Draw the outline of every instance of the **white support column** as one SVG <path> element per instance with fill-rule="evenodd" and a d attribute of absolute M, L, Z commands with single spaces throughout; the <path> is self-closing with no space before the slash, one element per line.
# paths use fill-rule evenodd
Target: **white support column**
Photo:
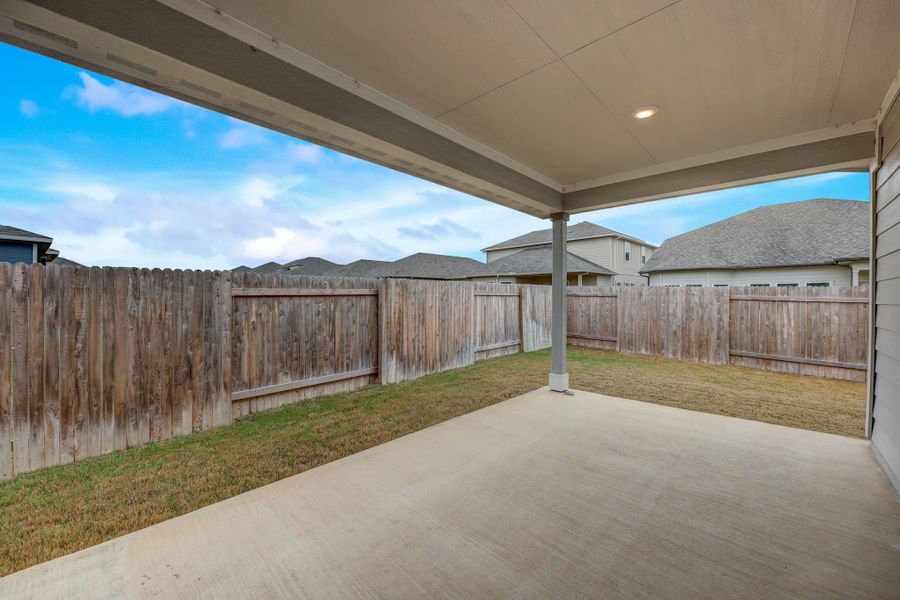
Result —
<path fill-rule="evenodd" d="M 567 326 L 566 321 L 567 250 L 566 246 L 568 213 L 556 213 L 551 215 L 552 225 L 552 328 L 551 335 L 552 349 L 551 353 L 552 359 L 551 372 L 549 376 L 549 386 L 552 391 L 565 392 L 569 386 L 569 380 L 566 361 Z"/>

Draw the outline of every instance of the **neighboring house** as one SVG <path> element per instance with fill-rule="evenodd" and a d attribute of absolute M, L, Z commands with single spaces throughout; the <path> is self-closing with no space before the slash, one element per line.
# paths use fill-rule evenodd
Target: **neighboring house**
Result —
<path fill-rule="evenodd" d="M 52 261 L 58 257 L 58 251 L 50 248 L 53 239 L 49 237 L 7 225 L 0 225 L 0 262 L 29 264 L 38 263 L 45 264 Z"/>
<path fill-rule="evenodd" d="M 479 263 L 480 267 L 469 279 L 477 281 L 495 282 L 513 284 L 531 284 L 550 285 L 552 269 L 552 249 L 547 247 L 532 247 L 496 259 L 484 265 Z M 567 281 L 569 285 L 612 285 L 612 280 L 616 273 L 569 252 L 567 258 Z"/>
<path fill-rule="evenodd" d="M 306 257 L 285 264 L 277 270 L 281 274 L 304 275 L 323 275 L 341 265 L 319 257 Z"/>
<path fill-rule="evenodd" d="M 827 199 L 816 199 L 761 207 L 666 240 L 647 263 L 642 271 L 648 275 L 652 286 L 841 286 L 867 284 L 869 280 L 869 241 L 870 231 L 868 202 Z"/>
<path fill-rule="evenodd" d="M 86 266 L 76 262 L 63 257 L 58 256 L 53 260 L 53 264 L 60 267 L 83 267 Z"/>
<path fill-rule="evenodd" d="M 568 252 L 587 261 L 597 267 L 604 269 L 610 273 L 586 273 L 584 274 L 609 275 L 608 280 L 600 276 L 597 281 L 602 285 L 647 285 L 647 280 L 639 274 L 641 268 L 652 256 L 656 246 L 646 241 L 585 221 L 567 227 L 567 248 Z M 526 249 L 543 248 L 550 249 L 552 232 L 549 228 L 528 233 L 482 249 L 486 254 L 488 266 L 494 262 Z"/>
<path fill-rule="evenodd" d="M 260 274 L 267 274 L 276 273 L 284 267 L 279 263 L 271 261 L 250 269 L 249 268 L 249 272 Z"/>
<path fill-rule="evenodd" d="M 424 253 L 417 253 L 377 267 L 368 273 L 366 277 L 430 279 L 450 280 L 457 279 L 465 279 L 473 275 L 486 266 L 484 264 L 471 258 Z"/>
<path fill-rule="evenodd" d="M 347 277 L 367 277 L 375 269 L 390 263 L 385 261 L 361 259 L 345 265 L 338 266 L 325 273 L 326 276 Z"/>

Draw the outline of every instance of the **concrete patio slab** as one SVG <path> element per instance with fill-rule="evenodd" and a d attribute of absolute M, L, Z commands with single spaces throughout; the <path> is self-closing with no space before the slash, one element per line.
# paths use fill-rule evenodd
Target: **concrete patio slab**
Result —
<path fill-rule="evenodd" d="M 900 507 L 864 441 L 580 392 L 568 397 L 543 389 L 500 403 L 183 516 L 0 579 L 1 598 L 401 598 L 810 598 L 900 598 Z"/>

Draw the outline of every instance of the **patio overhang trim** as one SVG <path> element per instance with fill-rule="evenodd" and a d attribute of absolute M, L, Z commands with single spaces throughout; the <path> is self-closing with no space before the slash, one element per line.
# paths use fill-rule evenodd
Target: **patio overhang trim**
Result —
<path fill-rule="evenodd" d="M 566 211 L 573 213 L 682 195 L 723 189 L 737 186 L 838 170 L 866 171 L 874 155 L 875 141 L 872 128 L 867 126 L 860 131 L 854 129 L 847 135 L 762 152 L 607 184 L 563 194 L 563 204 Z"/>

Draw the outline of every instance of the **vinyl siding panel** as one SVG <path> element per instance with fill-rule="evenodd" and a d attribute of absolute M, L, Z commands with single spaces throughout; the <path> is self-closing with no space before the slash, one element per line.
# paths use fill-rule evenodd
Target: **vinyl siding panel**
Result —
<path fill-rule="evenodd" d="M 0 242 L 0 262 L 33 264 L 34 260 L 34 244 L 25 242 Z"/>
<path fill-rule="evenodd" d="M 486 261 L 489 263 L 493 261 L 510 255 L 523 249 L 524 248 L 512 248 L 508 249 L 505 249 L 489 251 L 487 252 Z"/>
<path fill-rule="evenodd" d="M 900 245 L 900 171 L 896 168 L 900 161 L 900 147 L 891 136 L 885 145 L 884 128 L 881 129 L 881 166 L 873 175 L 876 187 L 873 210 L 877 211 L 874 216 L 875 224 L 874 249 L 876 282 L 874 290 L 874 344 L 876 349 L 873 362 L 872 441 L 875 451 L 894 486 L 900 491 L 900 332 Z M 900 123 L 900 101 L 895 101 L 881 123 Z"/>
<path fill-rule="evenodd" d="M 567 248 L 569 252 L 608 269 L 615 270 L 611 265 L 611 245 L 612 239 L 607 237 L 572 241 L 567 243 Z"/>
<path fill-rule="evenodd" d="M 848 267 L 836 265 L 824 265 L 826 266 L 788 267 L 765 269 L 725 270 L 690 270 L 650 273 L 650 286 L 679 285 L 700 285 L 710 287 L 717 285 L 748 286 L 756 284 L 768 284 L 772 286 L 795 283 L 802 286 L 814 283 L 826 283 L 831 286 L 847 286 L 852 285 L 851 271 Z"/>

